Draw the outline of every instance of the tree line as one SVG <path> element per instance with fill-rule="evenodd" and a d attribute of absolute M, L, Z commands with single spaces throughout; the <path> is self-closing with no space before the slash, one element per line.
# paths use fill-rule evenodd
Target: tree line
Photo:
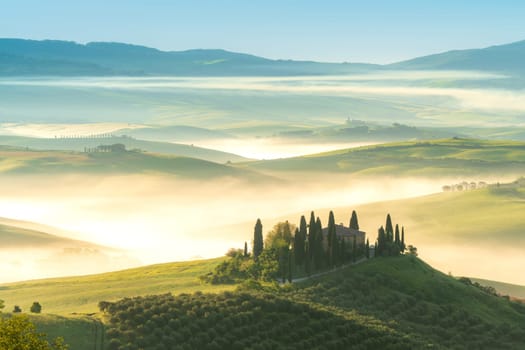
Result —
<path fill-rule="evenodd" d="M 333 211 L 329 213 L 328 224 L 323 233 L 323 226 L 320 218 L 312 211 L 308 223 L 304 215 L 300 218 L 298 227 L 286 221 L 277 223 L 267 235 L 263 238 L 263 226 L 261 220 L 257 219 L 254 228 L 251 255 L 248 251 L 248 242 L 244 242 L 244 249 L 231 249 L 227 254 L 231 259 L 225 261 L 218 265 L 215 270 L 200 278 L 205 281 L 213 283 L 234 283 L 250 278 L 270 281 L 279 278 L 283 283 L 287 280 L 291 282 L 294 277 L 308 276 L 313 273 L 355 262 L 362 258 L 369 258 L 371 249 L 368 237 L 365 242 L 356 238 L 360 234 L 358 217 L 355 209 L 350 216 L 349 229 L 353 230 L 349 238 L 337 234 L 337 227 Z M 376 243 L 372 247 L 376 256 L 392 256 L 401 254 L 405 251 L 404 229 L 396 225 L 394 230 L 391 218 L 388 213 L 385 228 L 381 225 Z"/>

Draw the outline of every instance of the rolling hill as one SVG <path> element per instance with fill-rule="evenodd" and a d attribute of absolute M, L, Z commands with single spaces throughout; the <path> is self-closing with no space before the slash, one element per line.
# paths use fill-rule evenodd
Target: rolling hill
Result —
<path fill-rule="evenodd" d="M 0 288 L 0 299 L 6 300 L 7 310 L 17 303 L 24 308 L 38 298 L 45 314 L 33 318 L 40 328 L 52 336 L 62 335 L 79 350 L 90 349 L 100 345 L 100 333 L 95 332 L 97 319 L 70 313 L 75 312 L 95 312 L 99 301 L 108 301 L 103 318 L 106 324 L 105 345 L 112 349 L 119 349 L 129 343 L 147 349 L 162 346 L 170 348 L 252 348 L 257 349 L 286 347 L 309 348 L 364 348 L 404 349 L 411 348 L 461 349 L 482 348 L 518 349 L 523 345 L 525 306 L 492 295 L 440 272 L 413 256 L 402 256 L 391 258 L 378 258 L 299 283 L 282 287 L 245 284 L 234 292 L 234 285 L 201 285 L 197 277 L 213 269 L 222 259 L 155 265 L 141 268 L 90 276 L 32 281 L 5 285 Z M 46 313 L 57 313 L 69 316 L 53 316 Z"/>
<path fill-rule="evenodd" d="M 34 247 L 46 248 L 49 246 L 59 246 L 71 248 L 79 247 L 86 248 L 102 248 L 101 246 L 88 242 L 70 239 L 61 230 L 34 223 L 4 218 L 0 218 L 0 253 L 2 249 L 21 248 L 36 248 Z M 57 234 L 64 234 L 62 235 L 55 235 Z"/>
<path fill-rule="evenodd" d="M 230 153 L 209 149 L 199 147 L 191 145 L 143 140 L 124 136 L 126 134 L 142 134 L 137 131 L 133 133 L 124 130 L 118 133 L 123 136 L 113 136 L 93 138 L 37 138 L 17 136 L 0 135 L 0 145 L 20 147 L 27 147 L 33 149 L 44 150 L 83 151 L 87 148 L 94 148 L 100 145 L 108 145 L 120 143 L 125 145 L 127 149 L 138 149 L 149 152 L 169 154 L 186 157 L 196 158 L 212 162 L 220 163 L 246 161 L 246 158 Z M 154 131 L 144 131 L 144 136 L 150 135 L 151 139 L 159 140 Z M 173 134 L 166 131 L 167 135 Z M 168 135 L 164 139 L 169 140 Z"/>
<path fill-rule="evenodd" d="M 250 181 L 271 180 L 269 178 L 250 170 L 237 168 L 230 166 L 194 158 L 130 151 L 95 152 L 91 153 L 67 151 L 40 151 L 24 148 L 5 146 L 0 146 L 0 173 L 5 174 L 66 174 L 71 173 L 94 174 L 165 174 L 179 176 L 183 178 L 204 179 L 224 177 L 230 177 Z"/>
<path fill-rule="evenodd" d="M 253 287 L 219 294 L 196 293 L 192 294 L 147 296 L 126 299 L 104 306 L 108 323 L 107 339 L 110 349 L 124 349 L 130 344 L 146 349 L 166 348 L 233 349 L 307 348 L 312 349 L 421 349 L 425 348 L 448 349 L 494 348 L 503 349 L 517 349 L 523 346 L 525 306 L 491 295 L 439 272 L 415 257 L 403 256 L 394 258 L 377 258 L 351 268 L 347 268 L 297 285 L 274 289 Z"/>
<path fill-rule="evenodd" d="M 268 160 L 245 163 L 238 165 L 251 169 L 275 174 L 290 173 L 318 174 L 327 173 L 334 173 L 347 174 L 357 177 L 384 176 L 395 176 L 441 178 L 445 177 L 501 175 L 502 174 L 519 176 L 525 172 L 525 143 L 509 141 L 491 141 L 457 138 L 425 141 L 411 141 L 368 146 L 286 159 Z"/>
<path fill-rule="evenodd" d="M 114 272 L 91 275 L 37 280 L 4 284 L 0 286 L 0 299 L 5 301 L 6 310 L 12 310 L 14 305 L 19 305 L 24 309 L 28 309 L 36 297 L 43 307 L 43 313 L 57 314 L 65 316 L 75 313 L 97 313 L 97 303 L 102 300 L 115 301 L 121 298 L 142 295 L 168 293 L 183 293 L 198 291 L 216 292 L 226 290 L 231 290 L 235 286 L 217 285 L 203 285 L 198 277 L 211 271 L 223 258 L 160 264 Z"/>

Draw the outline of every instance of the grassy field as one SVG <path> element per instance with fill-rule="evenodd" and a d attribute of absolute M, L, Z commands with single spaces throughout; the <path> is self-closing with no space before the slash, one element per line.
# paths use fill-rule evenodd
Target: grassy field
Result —
<path fill-rule="evenodd" d="M 251 169 L 275 173 L 298 172 L 305 173 L 346 173 L 356 176 L 394 176 L 427 177 L 432 178 L 462 176 L 470 175 L 521 174 L 525 173 L 525 143 L 510 141 L 488 141 L 469 139 L 457 139 L 453 138 L 429 141 L 415 141 L 392 143 L 362 147 L 293 158 L 250 162 L 241 165 Z"/>
<path fill-rule="evenodd" d="M 43 313 L 70 315 L 74 313 L 96 313 L 98 302 L 104 300 L 111 301 L 130 296 L 165 293 L 170 292 L 175 294 L 196 291 L 215 292 L 231 289 L 235 286 L 214 286 L 201 283 L 198 277 L 212 270 L 223 258 L 203 260 L 155 265 L 115 272 L 85 276 L 48 279 L 6 284 L 0 286 L 0 299 L 5 300 L 6 310 L 11 311 L 14 305 L 19 305 L 23 310 L 27 310 L 35 300 L 41 303 Z"/>

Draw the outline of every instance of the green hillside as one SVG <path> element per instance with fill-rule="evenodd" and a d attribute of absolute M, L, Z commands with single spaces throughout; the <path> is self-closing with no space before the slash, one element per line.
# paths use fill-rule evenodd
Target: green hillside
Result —
<path fill-rule="evenodd" d="M 273 349 L 277 348 L 310 349 L 421 349 L 425 348 L 442 349 L 520 349 L 524 344 L 525 306 L 487 294 L 472 286 L 466 285 L 433 269 L 418 258 L 404 256 L 395 258 L 380 258 L 290 287 L 276 289 L 258 288 L 218 294 L 183 294 L 178 296 L 164 295 L 133 298 L 104 305 L 109 326 L 107 337 L 110 349 L 124 349 L 130 346 L 147 349 L 167 348 L 174 349 L 196 348 L 201 349 Z"/>
<path fill-rule="evenodd" d="M 121 136 L 114 136 L 91 138 L 55 138 L 51 139 L 0 135 L 0 145 L 20 147 L 27 147 L 31 149 L 46 150 L 52 150 L 75 151 L 81 152 L 88 148 L 94 148 L 101 145 L 124 144 L 128 150 L 135 149 L 155 153 L 161 153 L 200 159 L 218 163 L 246 161 L 246 158 L 233 154 L 199 147 L 191 145 L 178 144 L 174 143 L 150 141 Z M 144 131 L 145 135 L 149 135 L 147 131 Z M 129 134 L 123 131 L 122 134 Z M 159 138 L 152 138 L 158 141 Z"/>
<path fill-rule="evenodd" d="M 125 173 L 152 174 L 167 174 L 190 178 L 201 178 L 233 177 L 246 180 L 264 180 L 266 177 L 249 170 L 239 169 L 234 167 L 194 158 L 147 153 L 133 151 L 96 152 L 92 153 L 59 151 L 41 151 L 5 146 L 0 146 L 0 173 L 7 174 L 59 174 L 74 173 L 97 174 Z"/>
<path fill-rule="evenodd" d="M 224 286 L 202 285 L 198 277 L 211 271 L 223 258 L 163 264 L 95 275 L 48 279 L 5 284 L 0 286 L 0 300 L 5 300 L 6 310 L 10 311 L 16 305 L 20 305 L 24 311 L 36 300 L 40 302 L 43 308 L 42 312 L 63 315 L 69 315 L 73 313 L 93 313 L 97 311 L 97 303 L 102 300 L 115 300 L 126 297 L 170 292 L 174 293 L 191 292 L 199 290 L 214 292 L 232 289 L 232 286 Z"/>
<path fill-rule="evenodd" d="M 521 174 L 525 173 L 525 143 L 510 141 L 491 141 L 456 138 L 427 141 L 413 141 L 383 144 L 336 151 L 293 158 L 251 162 L 242 165 L 251 169 L 263 171 L 281 173 L 285 172 L 346 173 L 356 176 L 406 176 L 435 177 L 476 176 L 480 175 Z"/>

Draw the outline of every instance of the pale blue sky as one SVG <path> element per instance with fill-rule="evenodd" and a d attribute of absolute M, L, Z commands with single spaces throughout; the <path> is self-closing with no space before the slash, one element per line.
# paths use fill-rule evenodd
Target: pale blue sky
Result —
<path fill-rule="evenodd" d="M 115 41 L 139 44 L 166 50 L 181 50 L 193 48 L 220 48 L 274 58 L 385 63 L 453 49 L 482 47 L 525 39 L 525 1 L 514 0 L 318 0 L 82 0 L 1 0 L 0 15 L 0 37 L 71 40 L 84 43 L 91 41 Z"/>

